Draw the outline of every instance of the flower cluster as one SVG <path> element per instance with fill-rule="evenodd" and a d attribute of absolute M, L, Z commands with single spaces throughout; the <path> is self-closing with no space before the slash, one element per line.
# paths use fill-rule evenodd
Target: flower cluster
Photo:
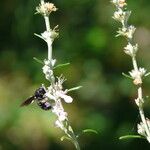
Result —
<path fill-rule="evenodd" d="M 131 12 L 132 11 L 127 11 L 127 7 L 126 9 L 127 4 L 125 0 L 112 0 L 111 2 L 116 6 L 116 10 L 113 15 L 113 19 L 114 19 L 122 24 L 121 28 L 116 32 L 118 33 L 117 36 L 122 36 L 126 38 L 128 43 L 127 42 L 127 46 L 124 47 L 124 53 L 130 56 L 132 60 L 133 68 L 134 69 L 129 72 L 131 78 L 133 79 L 133 84 L 137 86 L 137 90 L 138 96 L 135 100 L 135 104 L 138 106 L 139 112 L 141 119 L 142 123 L 138 124 L 138 133 L 143 136 L 145 136 L 149 143 L 150 141 L 150 122 L 149 120 L 145 118 L 143 107 L 144 100 L 143 95 L 142 85 L 143 81 L 143 76 L 147 76 L 145 68 L 138 67 L 136 56 L 138 49 L 138 44 L 134 43 L 133 38 L 136 28 L 132 25 L 128 25 L 128 20 L 130 16 Z"/>
<path fill-rule="evenodd" d="M 129 26 L 120 28 L 119 29 L 117 32 L 118 33 L 117 36 L 123 36 L 127 38 L 128 39 L 132 39 L 133 37 L 134 32 L 135 33 L 136 28 L 132 25 Z"/>
<path fill-rule="evenodd" d="M 52 12 L 57 10 L 57 9 L 53 3 L 45 2 L 47 3 L 42 3 L 37 7 L 36 8 L 37 13 L 41 14 L 45 16 L 47 16 Z"/>
<path fill-rule="evenodd" d="M 128 55 L 132 57 L 135 57 L 138 50 L 138 44 L 133 45 L 130 43 L 129 42 L 125 48 L 124 46 L 124 52 Z"/>

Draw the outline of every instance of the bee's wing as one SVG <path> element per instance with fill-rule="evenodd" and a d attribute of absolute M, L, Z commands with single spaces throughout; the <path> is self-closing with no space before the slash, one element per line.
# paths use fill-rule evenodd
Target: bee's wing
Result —
<path fill-rule="evenodd" d="M 23 102 L 20 106 L 23 107 L 21 106 L 26 106 L 32 103 L 35 99 L 35 98 L 36 97 L 32 96 L 30 97 Z"/>

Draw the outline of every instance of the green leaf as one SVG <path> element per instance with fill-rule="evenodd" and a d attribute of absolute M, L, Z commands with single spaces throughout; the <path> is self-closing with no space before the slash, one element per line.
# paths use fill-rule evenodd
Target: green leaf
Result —
<path fill-rule="evenodd" d="M 72 139 L 67 136 L 62 136 L 60 139 L 61 141 L 68 140 L 72 142 Z"/>
<path fill-rule="evenodd" d="M 95 130 L 91 129 L 86 129 L 81 131 L 84 133 L 91 132 L 97 134 L 99 133 Z"/>
<path fill-rule="evenodd" d="M 124 73 L 122 73 L 122 75 L 130 79 L 132 79 L 132 77 Z"/>
<path fill-rule="evenodd" d="M 35 57 L 33 57 L 34 60 L 43 65 L 44 65 L 44 62 L 41 60 Z"/>
<path fill-rule="evenodd" d="M 129 139 L 134 138 L 138 138 L 145 139 L 145 137 L 138 135 L 127 135 L 119 137 L 119 140 Z"/>
<path fill-rule="evenodd" d="M 75 136 L 77 137 L 77 138 L 84 133 L 86 133 L 90 132 L 95 134 L 99 134 L 98 133 L 96 130 L 90 129 L 84 129 L 86 130 L 82 130 L 82 132 Z"/>
<path fill-rule="evenodd" d="M 83 87 L 81 86 L 77 86 L 79 87 L 74 87 L 68 90 L 68 92 L 80 89 L 81 88 Z"/>
<path fill-rule="evenodd" d="M 64 67 L 70 64 L 71 63 L 67 63 L 63 64 L 60 64 L 53 68 L 54 69 L 62 67 Z"/>

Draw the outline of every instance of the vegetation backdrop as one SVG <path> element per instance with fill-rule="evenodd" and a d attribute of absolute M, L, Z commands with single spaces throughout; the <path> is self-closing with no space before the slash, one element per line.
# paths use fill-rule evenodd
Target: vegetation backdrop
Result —
<path fill-rule="evenodd" d="M 125 78 L 121 75 L 122 71 L 127 73 L 132 69 L 130 58 L 123 53 L 123 48 L 126 44 L 124 38 L 115 38 L 116 31 L 119 26 L 111 17 L 114 11 L 114 8 L 109 1 L 103 0 L 52 0 L 59 9 L 57 12 L 52 14 L 50 17 L 52 27 L 59 24 L 60 34 L 59 38 L 55 40 L 53 47 L 53 55 L 60 63 L 71 62 L 69 66 L 56 70 L 56 74 L 63 73 L 66 77 L 65 87 L 68 88 L 82 84 L 83 88 L 70 94 L 75 98 L 72 104 L 64 104 L 66 110 L 69 114 L 70 121 L 76 133 L 79 133 L 82 129 L 91 128 L 96 130 L 100 133 L 97 135 L 90 133 L 82 135 L 79 139 L 82 150 L 100 150 L 104 149 L 108 150 L 112 149 L 117 150 L 148 150 L 150 147 L 146 140 L 136 139 L 119 141 L 118 137 L 123 135 L 136 133 L 136 125 L 139 121 L 138 112 L 134 100 L 136 97 L 136 90 L 131 81 Z M 0 3 L 0 34 L 1 32 L 0 41 L 0 150 L 25 150 L 29 149 L 36 150 L 74 150 L 73 145 L 67 141 L 61 142 L 60 138 L 63 134 L 60 130 L 54 127 L 54 123 L 55 117 L 49 112 L 44 111 L 38 108 L 35 104 L 22 108 L 19 107 L 20 103 L 27 98 L 43 83 L 47 83 L 42 72 L 42 66 L 33 60 L 33 56 L 43 60 L 47 55 L 47 48 L 45 43 L 41 40 L 33 35 L 35 33 L 40 33 L 44 31 L 45 27 L 43 18 L 39 15 L 35 15 L 35 7 L 39 4 L 39 0 L 2 0 Z M 139 43 L 140 49 L 138 55 L 138 59 L 140 64 L 150 70 L 150 1 L 148 0 L 128 0 L 128 8 L 133 11 L 129 22 L 133 24 L 137 27 L 135 35 L 135 40 Z M 144 85 L 144 93 L 146 96 L 150 95 L 150 78 L 146 78 Z M 145 107 L 146 115 L 150 117 L 150 99 L 147 97 Z"/>

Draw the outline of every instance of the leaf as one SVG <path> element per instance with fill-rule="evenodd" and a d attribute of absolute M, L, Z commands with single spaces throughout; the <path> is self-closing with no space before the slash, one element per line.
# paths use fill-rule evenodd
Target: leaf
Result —
<path fill-rule="evenodd" d="M 84 133 L 88 133 L 89 132 L 97 134 L 99 133 L 95 130 L 91 129 L 84 129 L 86 130 L 82 130 L 82 132 L 75 136 L 77 137 L 77 138 Z"/>
<path fill-rule="evenodd" d="M 60 64 L 53 68 L 54 69 L 62 67 L 64 67 L 70 64 L 71 63 L 63 63 L 65 64 Z"/>
<path fill-rule="evenodd" d="M 150 75 L 150 72 L 149 72 L 144 75 L 146 77 Z"/>
<path fill-rule="evenodd" d="M 130 79 L 134 79 L 132 77 L 124 73 L 122 73 L 122 75 Z"/>
<path fill-rule="evenodd" d="M 119 140 L 129 139 L 134 138 L 138 138 L 145 139 L 145 137 L 138 135 L 127 135 L 119 137 Z"/>
<path fill-rule="evenodd" d="M 68 140 L 72 142 L 72 139 L 67 136 L 62 136 L 60 139 L 61 141 Z"/>
<path fill-rule="evenodd" d="M 44 65 L 43 61 L 35 57 L 33 57 L 34 60 L 43 65 Z"/>
<path fill-rule="evenodd" d="M 83 87 L 81 86 L 76 86 L 78 87 L 74 87 L 68 90 L 68 92 L 80 89 L 81 88 Z"/>
<path fill-rule="evenodd" d="M 95 130 L 91 129 L 86 129 L 81 131 L 84 133 L 91 132 L 97 134 L 99 133 Z"/>

